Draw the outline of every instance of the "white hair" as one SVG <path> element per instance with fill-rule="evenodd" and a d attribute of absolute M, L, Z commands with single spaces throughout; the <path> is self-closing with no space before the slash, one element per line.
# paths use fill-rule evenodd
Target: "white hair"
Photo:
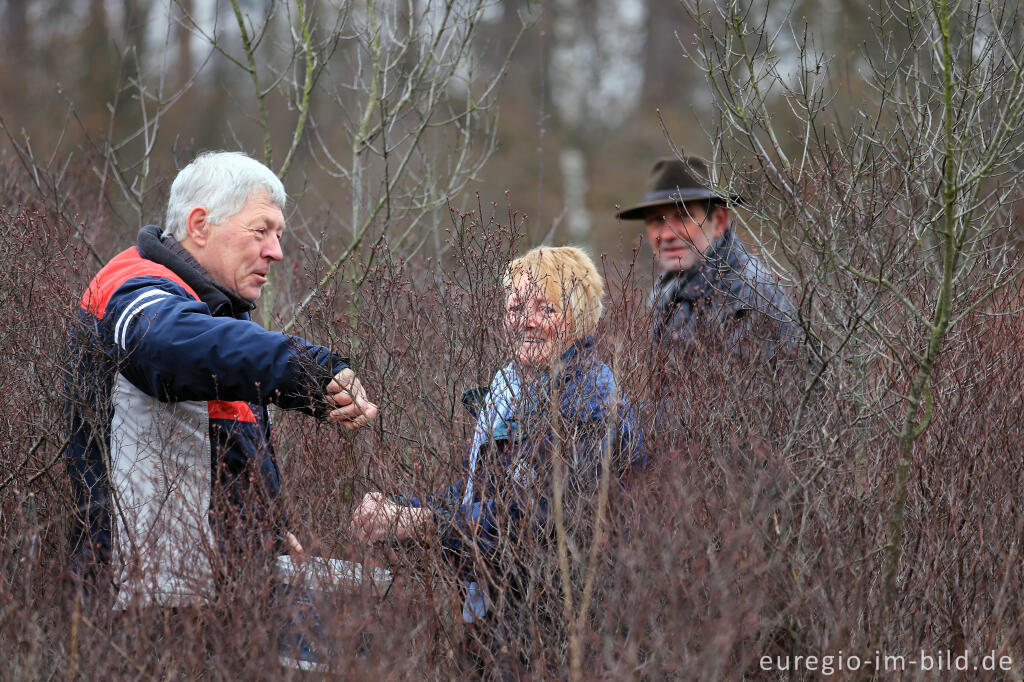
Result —
<path fill-rule="evenodd" d="M 171 186 L 162 237 L 171 236 L 180 241 L 187 237 L 187 218 L 192 209 L 200 205 L 208 210 L 208 222 L 217 225 L 241 210 L 250 197 L 261 192 L 266 192 L 273 203 L 283 210 L 287 200 L 284 186 L 276 175 L 263 164 L 240 152 L 203 152 L 177 174 Z"/>

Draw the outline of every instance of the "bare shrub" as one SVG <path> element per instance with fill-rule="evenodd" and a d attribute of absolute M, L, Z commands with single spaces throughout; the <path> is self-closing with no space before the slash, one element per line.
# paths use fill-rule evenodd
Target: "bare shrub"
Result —
<path fill-rule="evenodd" d="M 649 313 L 635 267 L 609 262 L 605 266 L 609 295 L 597 352 L 615 371 L 621 392 L 636 404 L 645 430 L 649 466 L 612 487 L 592 603 L 584 617 L 567 619 L 557 545 L 544 535 L 509 544 L 526 572 L 526 600 L 503 630 L 513 667 L 545 676 L 569 674 L 569 635 L 581 638 L 587 677 L 705 678 L 773 677 L 760 667 L 761 656 L 897 653 L 965 648 L 1014 654 L 1022 649 L 1019 556 L 1021 480 L 1018 455 L 1021 367 L 1020 282 L 966 316 L 951 335 L 932 379 L 934 420 L 914 452 L 906 515 L 906 565 L 895 607 L 885 606 L 883 581 L 886 537 L 884 515 L 899 455 L 883 418 L 843 391 L 815 390 L 798 425 L 791 417 L 804 398 L 809 369 L 800 357 L 754 366 L 721 351 L 710 337 L 670 364 L 648 346 Z M 348 510 L 371 488 L 422 496 L 459 478 L 472 423 L 459 404 L 463 389 L 483 385 L 508 356 L 499 331 L 503 295 L 499 278 L 509 259 L 521 250 L 518 218 L 490 209 L 453 217 L 447 261 L 399 260 L 380 247 L 358 291 L 336 288 L 308 308 L 300 324 L 302 334 L 348 352 L 383 413 L 371 432 L 345 437 L 334 427 L 285 413 L 275 415 L 290 525 L 313 553 L 388 565 L 397 578 L 386 594 L 368 588 L 341 596 L 323 610 L 319 626 L 333 646 L 329 661 L 337 677 L 444 678 L 507 665 L 486 648 L 489 634 L 461 623 L 461 589 L 452 559 L 430 536 L 401 546 L 360 547 L 347 536 Z M 70 321 L 91 266 L 72 229 L 36 213 L 6 210 L 2 216 L 4 338 L 0 509 L 4 522 L 0 651 L 14 677 L 35 678 L 77 673 L 86 677 L 287 677 L 276 661 L 281 619 L 293 607 L 258 562 L 240 563 L 213 603 L 199 611 L 134 608 L 119 614 L 103 599 L 78 599 L 63 591 L 71 501 L 60 458 L 63 430 L 61 373 Z M 588 578 L 594 502 L 586 497 L 585 514 L 568 532 L 569 583 L 577 599 Z M 308 252 L 303 277 L 316 280 L 322 258 Z M 493 573 L 499 595 L 511 576 Z"/>

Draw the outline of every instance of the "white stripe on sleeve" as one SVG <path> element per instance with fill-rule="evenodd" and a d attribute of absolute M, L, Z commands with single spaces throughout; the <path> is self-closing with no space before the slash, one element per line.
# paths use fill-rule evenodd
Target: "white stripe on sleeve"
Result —
<path fill-rule="evenodd" d="M 150 289 L 139 295 L 128 304 L 122 313 L 115 327 L 115 340 L 121 348 L 126 350 L 126 340 L 128 327 L 131 319 L 147 307 L 159 301 L 160 298 L 170 296 L 168 292 L 158 289 Z M 148 301 L 145 299 L 153 299 Z"/>

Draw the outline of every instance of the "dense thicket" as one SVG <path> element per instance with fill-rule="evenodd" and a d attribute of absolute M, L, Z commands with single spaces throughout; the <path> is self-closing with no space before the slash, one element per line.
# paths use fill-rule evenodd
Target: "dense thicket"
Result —
<path fill-rule="evenodd" d="M 655 405 L 665 428 L 647 430 L 649 467 L 613 491 L 598 562 L 588 559 L 593 527 L 570 531 L 569 569 L 576 607 L 588 574 L 596 579 L 589 612 L 567 617 L 556 553 L 551 543 L 520 544 L 516 550 L 531 569 L 536 609 L 526 610 L 510 650 L 527 652 L 541 677 L 566 670 L 569 637 L 582 638 L 588 676 L 730 678 L 762 675 L 761 656 L 915 654 L 921 650 L 1021 651 L 1022 578 L 1018 551 L 1021 523 L 1020 339 L 1024 321 L 1014 310 L 1019 287 L 977 310 L 951 339 L 933 381 L 936 409 L 931 427 L 915 445 L 897 602 L 886 606 L 882 586 L 886 524 L 895 468 L 895 443 L 880 416 L 862 410 L 855 396 L 835 391 L 826 372 L 799 424 L 792 418 L 810 377 L 801 358 L 759 368 L 700 349 L 670 368 L 648 348 L 645 299 L 629 268 L 605 265 L 611 289 L 599 350 L 650 426 Z M 332 663 L 339 675 L 447 678 L 467 669 L 475 631 L 460 624 L 458 586 L 440 546 L 429 542 L 373 551 L 349 543 L 347 513 L 365 490 L 434 492 L 457 476 L 472 422 L 457 403 L 463 389 L 485 383 L 502 360 L 500 271 L 518 247 L 515 215 L 453 215 L 450 236 L 456 266 L 443 269 L 424 259 L 398 262 L 381 250 L 358 295 L 340 289 L 318 300 L 299 324 L 301 334 L 349 352 L 383 415 L 371 431 L 353 437 L 299 415 L 276 414 L 288 505 L 294 531 L 318 554 L 387 564 L 397 577 L 385 596 L 366 590 L 341 596 L 322 623 L 337 647 Z M 210 609 L 166 623 L 151 610 L 116 614 L 101 602 L 74 600 L 65 585 L 70 504 L 62 463 L 62 373 L 68 326 L 93 264 L 73 222 L 10 206 L 2 212 L 3 301 L 0 503 L 4 529 L 0 569 L 0 654 L 11 677 L 161 677 L 185 673 L 213 678 L 277 676 L 278 603 L 260 575 L 242 575 Z M 300 253 L 296 288 L 317 277 L 317 260 Z"/>

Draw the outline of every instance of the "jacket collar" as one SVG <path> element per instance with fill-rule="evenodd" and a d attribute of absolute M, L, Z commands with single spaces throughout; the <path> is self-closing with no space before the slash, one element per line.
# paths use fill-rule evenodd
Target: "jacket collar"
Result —
<path fill-rule="evenodd" d="M 558 371 L 552 382 L 551 377 L 551 367 L 544 368 L 535 383 L 540 386 L 563 385 L 570 382 L 587 360 L 592 357 L 594 344 L 593 335 L 589 335 L 578 340 L 563 352 L 558 362 L 553 368 Z"/>
<path fill-rule="evenodd" d="M 166 267 L 184 280 L 208 307 L 213 315 L 229 315 L 233 317 L 247 316 L 256 306 L 229 289 L 215 282 L 208 273 L 174 237 L 160 238 L 161 229 L 157 226 L 151 225 L 142 228 L 138 235 L 137 248 L 143 257 Z"/>
<path fill-rule="evenodd" d="M 556 380 L 558 384 L 563 386 L 572 380 L 584 361 L 593 357 L 593 335 L 588 335 L 572 344 L 562 355 L 557 366 L 559 370 Z M 488 398 L 494 399 L 489 394 L 491 387 L 477 387 L 465 391 L 461 398 L 461 403 L 474 418 L 478 418 L 487 403 Z M 511 377 L 515 387 L 514 393 L 518 394 L 522 385 L 520 371 L 513 360 L 502 372 L 502 376 Z M 548 388 L 550 384 L 549 380 L 550 368 L 544 370 L 530 382 L 530 390 L 535 392 L 541 388 Z"/>
<path fill-rule="evenodd" d="M 684 271 L 667 271 L 662 273 L 652 292 L 652 303 L 659 301 L 677 301 L 681 299 L 696 300 L 711 296 L 716 292 L 716 284 L 725 274 L 738 270 L 743 250 L 742 246 L 731 231 L 727 229 L 714 243 L 704 259 L 692 268 Z"/>
<path fill-rule="evenodd" d="M 561 363 L 564 367 L 566 365 L 579 354 L 581 356 L 593 349 L 593 335 L 589 335 L 576 341 L 562 354 Z"/>

